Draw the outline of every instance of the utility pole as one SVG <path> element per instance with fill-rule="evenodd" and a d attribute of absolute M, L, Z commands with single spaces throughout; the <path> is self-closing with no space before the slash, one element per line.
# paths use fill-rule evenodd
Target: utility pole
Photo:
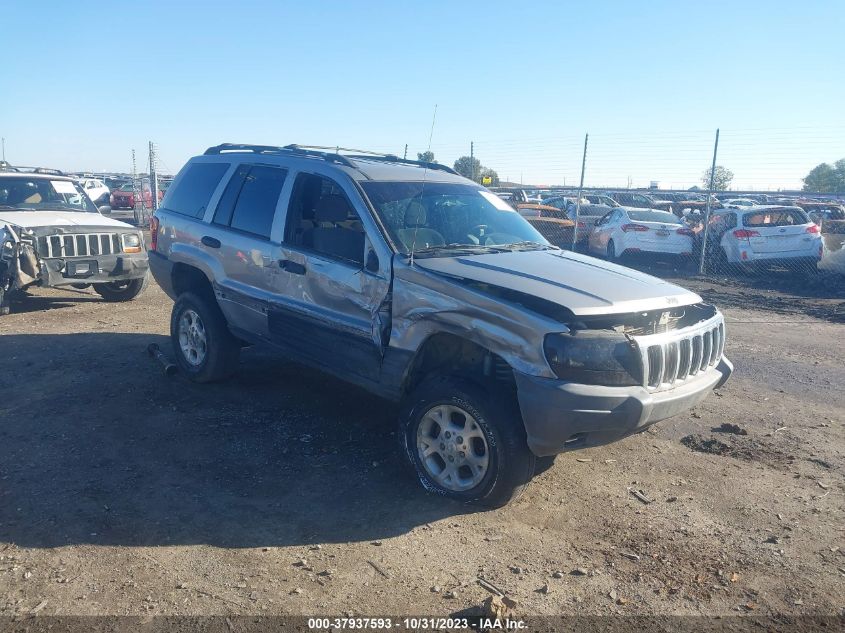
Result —
<path fill-rule="evenodd" d="M 149 144 L 149 158 L 150 164 L 151 210 L 154 212 L 158 207 L 158 193 L 157 170 L 157 164 L 156 147 L 154 142 L 150 141 Z"/>
<path fill-rule="evenodd" d="M 700 274 L 704 274 L 705 264 L 705 258 L 707 237 L 711 210 L 711 200 L 713 193 L 715 178 L 715 170 L 716 164 L 720 130 L 717 128 L 716 132 L 711 170 L 709 188 L 706 200 L 704 223 L 702 234 L 699 269 Z"/>
<path fill-rule="evenodd" d="M 407 142 L 405 145 L 403 161 L 407 159 L 408 146 Z"/>
<path fill-rule="evenodd" d="M 471 149 L 470 156 L 471 160 L 472 180 L 475 181 L 475 172 L 474 151 L 474 142 L 471 142 Z"/>
<path fill-rule="evenodd" d="M 572 243 L 572 250 L 574 251 L 576 246 L 577 240 L 578 225 L 579 221 L 581 200 L 584 183 L 586 156 L 589 136 L 587 132 L 585 136 L 584 148 L 582 158 L 582 165 L 580 181 L 578 192 L 576 200 L 575 214 Z"/>
<path fill-rule="evenodd" d="M 131 149 L 132 170 L 132 174 L 133 206 L 133 215 L 137 226 L 140 224 L 140 217 L 137 208 L 140 195 L 140 190 L 138 181 L 136 157 L 136 153 L 135 149 Z M 141 203 L 143 206 L 143 201 L 141 198 Z"/>

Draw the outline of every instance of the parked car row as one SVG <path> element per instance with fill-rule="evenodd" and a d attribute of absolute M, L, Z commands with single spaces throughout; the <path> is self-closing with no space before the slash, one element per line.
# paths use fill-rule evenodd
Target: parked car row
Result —
<path fill-rule="evenodd" d="M 688 212 L 681 216 L 667 210 L 632 205 L 651 204 L 650 200 L 635 194 L 627 196 L 611 194 L 585 194 L 580 200 L 562 195 L 546 197 L 543 204 L 512 203 L 547 240 L 558 246 L 604 257 L 612 261 L 637 254 L 668 255 L 689 261 L 699 252 L 703 218 L 701 212 Z M 812 217 L 799 205 L 761 205 L 755 198 L 725 198 L 717 205 L 711 206 L 707 255 L 718 265 L 738 265 L 746 267 L 756 263 L 787 263 L 808 271 L 814 271 L 825 253 L 821 230 L 816 221 L 824 210 L 826 217 L 840 217 L 834 204 L 823 210 L 813 205 L 818 217 Z M 832 224 L 842 223 L 831 219 Z M 622 205 L 620 200 L 631 204 Z"/>

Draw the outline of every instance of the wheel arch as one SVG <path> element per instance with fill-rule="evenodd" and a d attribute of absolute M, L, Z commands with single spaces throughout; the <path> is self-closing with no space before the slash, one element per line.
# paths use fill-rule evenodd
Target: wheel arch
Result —
<path fill-rule="evenodd" d="M 171 275 L 173 291 L 177 297 L 186 292 L 193 292 L 205 297 L 214 298 L 214 293 L 212 284 L 206 273 L 202 270 L 187 263 L 178 262 L 173 265 Z"/>
<path fill-rule="evenodd" d="M 441 331 L 429 335 L 419 347 L 407 364 L 401 387 L 401 394 L 406 394 L 414 389 L 427 377 L 433 374 L 446 374 L 459 375 L 482 385 L 493 383 L 515 389 L 516 384 L 512 366 L 501 356 L 479 342 L 452 332 Z"/>

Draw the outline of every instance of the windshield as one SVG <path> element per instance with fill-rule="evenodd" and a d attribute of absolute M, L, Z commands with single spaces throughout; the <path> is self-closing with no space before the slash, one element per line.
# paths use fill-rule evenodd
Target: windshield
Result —
<path fill-rule="evenodd" d="M 53 180 L 45 178 L 35 178 L 27 176 L 0 178 L 0 209 L 30 210 L 34 211 L 45 210 L 65 210 L 69 211 L 97 213 L 96 207 L 77 183 L 67 180 Z"/>
<path fill-rule="evenodd" d="M 367 181 L 361 185 L 397 247 L 404 253 L 441 250 L 458 246 L 483 251 L 502 250 L 498 247 L 549 247 L 548 242 L 518 213 L 503 200 L 487 190 L 468 184 L 453 183 L 383 182 Z"/>
<path fill-rule="evenodd" d="M 629 210 L 627 214 L 631 220 L 641 222 L 654 222 L 661 223 L 682 224 L 682 221 L 678 217 L 671 213 L 652 210 Z"/>

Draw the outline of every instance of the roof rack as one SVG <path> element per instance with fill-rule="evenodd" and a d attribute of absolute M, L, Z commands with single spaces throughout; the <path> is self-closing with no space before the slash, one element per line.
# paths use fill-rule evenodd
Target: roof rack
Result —
<path fill-rule="evenodd" d="M 445 171 L 453 174 L 458 175 L 451 167 L 434 162 L 430 162 L 401 158 L 393 154 L 372 151 L 338 147 L 293 145 L 289 145 L 285 148 L 308 150 L 334 150 L 335 154 L 340 155 L 340 152 L 347 152 L 346 158 L 392 162 L 413 165 L 435 170 Z"/>
<path fill-rule="evenodd" d="M 25 166 L 17 165 L 13 166 L 9 163 L 5 161 L 0 161 L 0 171 L 9 171 L 23 173 L 27 173 L 62 176 L 66 176 L 66 174 L 60 170 L 51 168 Z"/>
<path fill-rule="evenodd" d="M 277 154 L 290 153 L 296 155 L 317 158 L 349 167 L 357 168 L 349 159 L 357 159 L 413 165 L 435 170 L 443 171 L 457 175 L 453 169 L 442 164 L 400 158 L 396 155 L 364 150 L 339 147 L 317 146 L 290 144 L 283 147 L 259 145 L 225 143 L 220 145 L 208 148 L 205 152 L 206 155 L 220 154 L 230 152 L 249 152 L 261 154 Z"/>
<path fill-rule="evenodd" d="M 29 174 L 45 174 L 51 176 L 66 176 L 67 174 L 59 169 L 52 169 L 49 167 L 28 167 L 24 165 L 16 165 L 13 167 L 6 162 L 6 168 L 0 167 L 0 169 L 4 169 L 4 171 L 16 171 Z"/>
<path fill-rule="evenodd" d="M 223 143 L 223 144 L 209 148 L 203 153 L 206 155 L 214 155 L 233 152 L 250 152 L 258 154 L 283 154 L 288 153 L 307 157 L 320 158 L 329 162 L 337 163 L 349 167 L 356 167 L 350 161 L 336 153 L 317 151 L 311 148 L 305 148 L 295 145 L 283 146 L 285 147 L 244 144 Z"/>
<path fill-rule="evenodd" d="M 435 170 L 444 171 L 451 174 L 459 175 L 455 170 L 445 165 L 434 162 L 421 161 L 401 158 L 397 156 L 388 154 L 389 155 L 361 155 L 363 156 L 351 155 L 347 157 L 352 158 L 359 158 L 365 160 L 405 164 L 423 167 L 428 169 Z"/>

